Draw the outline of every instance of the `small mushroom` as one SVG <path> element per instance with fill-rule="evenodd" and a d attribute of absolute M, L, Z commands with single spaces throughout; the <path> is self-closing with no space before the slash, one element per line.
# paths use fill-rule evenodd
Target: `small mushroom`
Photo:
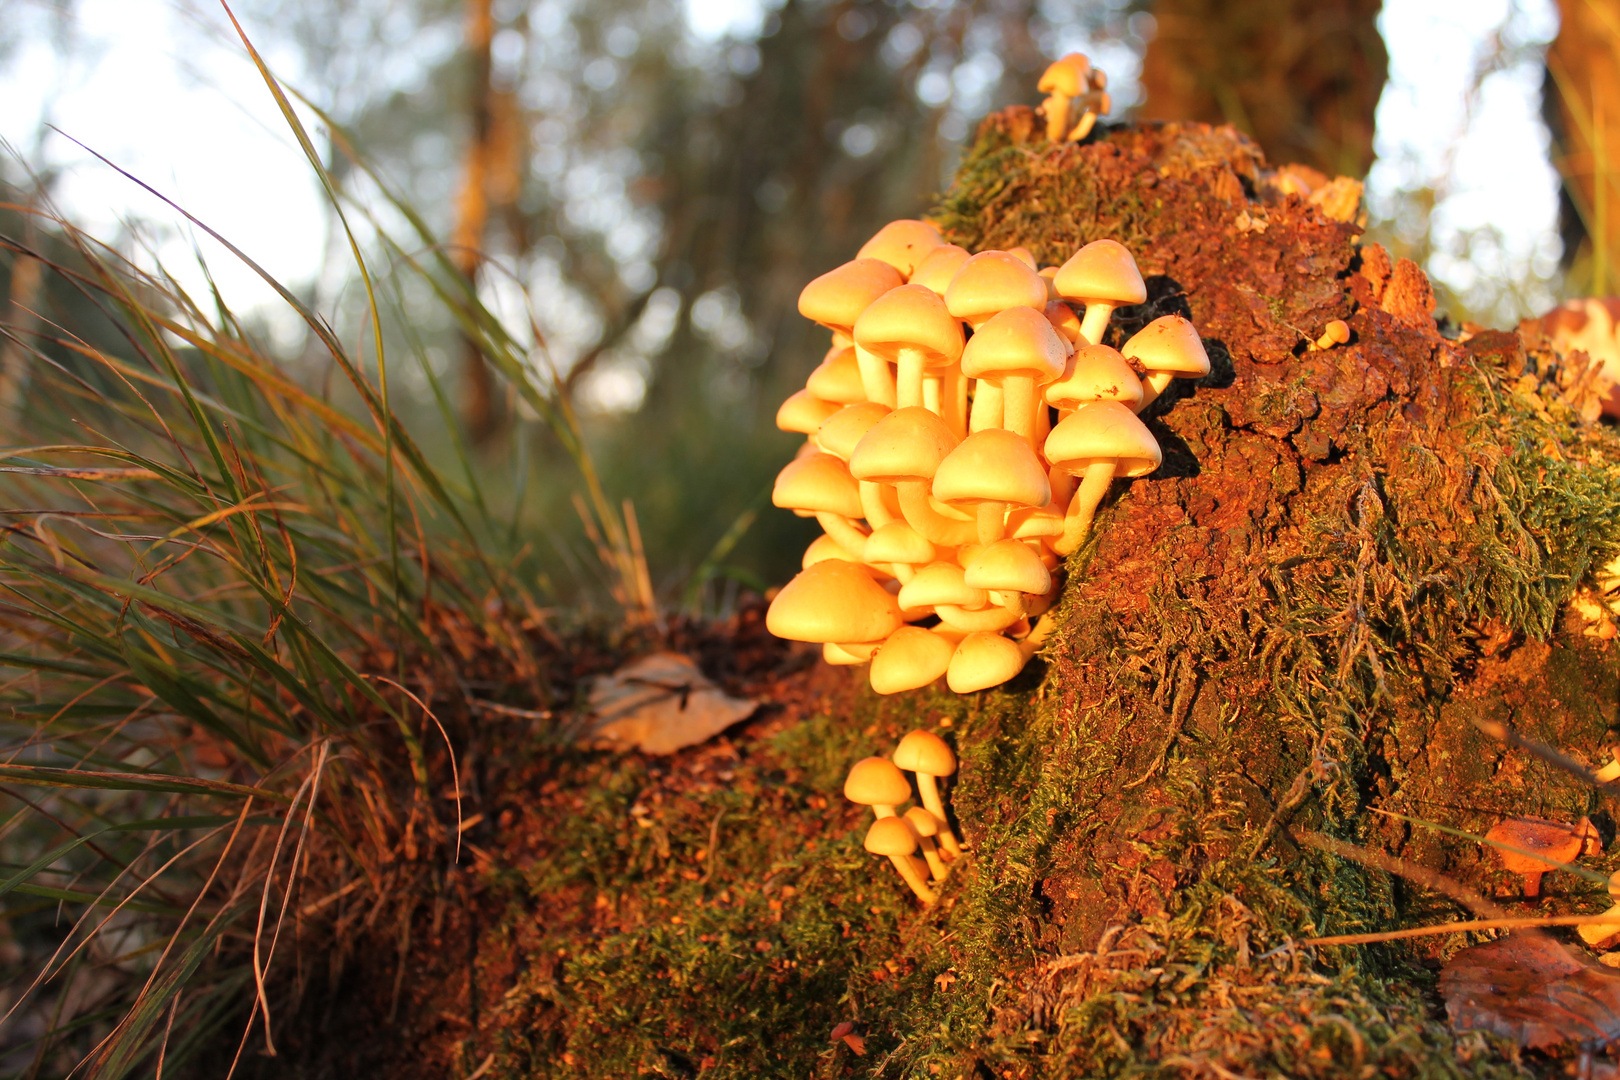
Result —
<path fill-rule="evenodd" d="M 962 357 L 964 345 L 962 323 L 952 316 L 939 296 L 922 284 L 908 284 L 896 288 L 873 302 L 861 315 L 854 328 L 856 346 L 896 367 L 896 404 L 898 408 L 924 406 L 924 376 L 930 375 L 937 380 L 943 370 L 954 364 Z"/>
<path fill-rule="evenodd" d="M 1120 306 L 1144 303 L 1146 299 L 1145 284 L 1132 255 L 1122 244 L 1110 239 L 1101 239 L 1085 245 L 1061 266 L 1054 280 L 1054 288 L 1064 300 L 1086 304 L 1081 326 L 1081 337 L 1088 344 L 1100 344 L 1113 310 Z"/>
<path fill-rule="evenodd" d="M 904 283 L 902 275 L 890 264 L 874 258 L 858 258 L 812 280 L 800 294 L 798 306 L 802 315 L 853 341 L 853 326 L 867 307 L 879 297 Z M 895 390 L 889 367 L 881 360 L 867 354 L 857 345 L 855 355 L 866 398 L 893 407 Z"/>
<path fill-rule="evenodd" d="M 914 855 L 919 845 L 919 838 L 905 818 L 889 816 L 876 820 L 866 833 L 864 846 L 870 853 L 887 856 L 915 895 L 926 905 L 933 905 L 939 897 L 926 883 L 923 865 Z"/>
<path fill-rule="evenodd" d="M 909 278 L 919 264 L 931 251 L 944 243 L 937 229 L 929 223 L 917 220 L 903 219 L 888 223 L 859 249 L 856 258 L 874 258 L 890 264 L 902 275 Z"/>
<path fill-rule="evenodd" d="M 788 397 L 779 408 L 776 417 L 776 425 L 781 431 L 813 435 L 825 421 L 843 407 L 835 402 L 819 399 L 807 389 L 798 391 Z"/>
<path fill-rule="evenodd" d="M 927 686 L 946 673 L 954 649 L 952 644 L 930 630 L 905 625 L 891 634 L 873 655 L 869 678 L 873 690 L 880 694 L 892 694 Z"/>
<path fill-rule="evenodd" d="M 1090 63 L 1083 54 L 1070 53 L 1049 65 L 1036 86 L 1039 91 L 1049 95 L 1040 107 L 1046 121 L 1048 139 L 1053 142 L 1062 141 L 1070 127 L 1069 121 L 1071 101 L 1089 90 Z"/>
<path fill-rule="evenodd" d="M 1151 433 L 1127 407 L 1111 400 L 1084 404 L 1055 427 L 1045 443 L 1046 456 L 1052 465 L 1083 477 L 1079 487 L 1070 502 L 1063 536 L 1051 546 L 1058 554 L 1067 555 L 1078 547 L 1088 532 L 1096 510 L 1115 476 L 1133 477 L 1157 470 L 1163 455 Z"/>
<path fill-rule="evenodd" d="M 860 564 L 831 559 L 813 564 L 790 580 L 772 601 L 767 612 L 767 630 L 783 639 L 820 643 L 836 642 L 842 644 L 881 641 L 903 625 L 898 603 Z"/>
<path fill-rule="evenodd" d="M 1116 401 L 1136 411 L 1144 395 L 1144 385 L 1121 353 L 1105 345 L 1087 345 L 1078 349 L 1068 362 L 1064 375 L 1044 388 L 1044 400 L 1065 413 L 1091 401 Z"/>
<path fill-rule="evenodd" d="M 940 832 L 940 823 L 932 813 L 921 807 L 911 807 L 903 816 L 918 837 L 923 854 L 934 882 L 944 882 L 950 871 L 940 856 L 934 838 Z"/>
<path fill-rule="evenodd" d="M 1350 330 L 1345 320 L 1335 319 L 1326 324 L 1323 335 L 1318 338 L 1314 344 L 1317 349 L 1329 349 L 1335 345 L 1347 343 L 1350 339 Z"/>
<path fill-rule="evenodd" d="M 1515 817 L 1499 823 L 1485 834 L 1485 839 L 1495 847 L 1506 869 L 1523 877 L 1523 898 L 1536 900 L 1540 895 L 1541 878 L 1545 873 L 1557 870 L 1579 857 L 1597 832 L 1585 816 L 1576 826 L 1535 817 Z"/>
<path fill-rule="evenodd" d="M 920 799 L 926 811 L 938 821 L 940 842 L 952 858 L 961 854 L 961 847 L 950 829 L 936 779 L 953 775 L 957 768 L 956 758 L 948 744 L 930 732 L 919 729 L 908 733 L 897 746 L 892 758 L 897 767 L 915 773 Z"/>
<path fill-rule="evenodd" d="M 1581 925 L 1577 927 L 1578 935 L 1590 945 L 1595 947 L 1606 940 L 1620 933 L 1620 872 L 1609 877 L 1607 888 L 1610 897 L 1618 901 L 1601 914 L 1601 921 Z"/>
<path fill-rule="evenodd" d="M 878 819 L 894 817 L 897 807 L 910 800 L 911 792 L 909 783 L 900 769 L 887 759 L 879 757 L 868 757 L 856 762 L 846 779 L 843 790 L 845 798 L 854 803 L 871 807 Z"/>
<path fill-rule="evenodd" d="M 835 346 L 829 350 L 822 362 L 807 379 L 806 388 L 815 397 L 845 405 L 853 404 L 866 401 L 853 348 Z"/>
<path fill-rule="evenodd" d="M 780 471 L 773 487 L 772 504 L 805 517 L 814 516 L 827 534 L 848 551 L 864 550 L 867 535 L 852 522 L 863 515 L 859 486 L 843 462 L 831 454 L 811 453 L 794 459 Z"/>
<path fill-rule="evenodd" d="M 945 457 L 934 473 L 932 491 L 934 497 L 948 504 L 957 504 L 975 511 L 979 544 L 989 544 L 1004 537 L 1005 513 L 1009 506 L 1043 506 L 1050 502 L 1050 486 L 1045 470 L 1027 441 L 1010 431 L 992 428 L 972 433 Z"/>
<path fill-rule="evenodd" d="M 981 547 L 964 566 L 964 583 L 971 588 L 986 590 L 992 602 L 998 602 L 998 594 L 1003 594 L 1002 606 L 1016 608 L 1021 616 L 1026 612 L 1021 595 L 1044 596 L 1052 587 L 1051 575 L 1039 556 L 1029 545 L 1018 539 L 1003 539 Z"/>
<path fill-rule="evenodd" d="M 1141 364 L 1148 373 L 1143 380 L 1144 396 L 1134 411 L 1142 412 L 1166 389 L 1173 378 L 1201 378 L 1211 371 L 1209 358 L 1195 329 L 1189 320 L 1179 315 L 1170 315 L 1156 319 L 1127 341 L 1122 350 L 1124 356 Z"/>
<path fill-rule="evenodd" d="M 1068 350 L 1062 337 L 1045 316 L 1044 306 L 1039 309 L 1021 306 L 1008 308 L 981 324 L 961 354 L 962 372 L 978 381 L 979 395 L 975 397 L 970 428 L 976 432 L 991 427 L 1001 427 L 1024 437 L 1033 446 L 1040 398 L 1037 388 L 1063 375 Z M 992 399 L 999 398 L 1000 415 L 990 415 Z M 982 392 L 987 385 L 1000 389 L 999 395 L 989 395 Z"/>
<path fill-rule="evenodd" d="M 945 244 L 931 250 L 910 276 L 910 283 L 923 285 L 943 297 L 956 273 L 970 257 L 970 253 L 962 247 L 952 244 Z"/>
<path fill-rule="evenodd" d="M 1028 658 L 1018 644 L 997 633 L 975 632 L 966 635 L 957 647 L 947 672 L 947 684 L 954 693 L 965 694 L 1003 684 L 1018 674 Z"/>
<path fill-rule="evenodd" d="M 1043 313 L 1047 300 L 1047 286 L 1032 267 L 1008 252 L 991 250 L 973 255 L 963 262 L 952 279 L 943 297 L 950 314 L 968 323 L 975 331 L 986 322 L 1010 308 L 1023 306 Z"/>
<path fill-rule="evenodd" d="M 934 508 L 929 496 L 932 481 L 941 465 L 958 446 L 958 439 L 941 418 L 919 406 L 894 411 L 870 428 L 850 454 L 851 475 L 862 484 L 893 485 L 904 520 L 923 537 L 938 546 L 956 547 L 977 535 L 975 522 L 949 519 Z"/>
<path fill-rule="evenodd" d="M 894 575 L 904 584 L 913 578 L 915 567 L 927 564 L 935 559 L 936 547 L 902 520 L 894 520 L 874 530 L 867 540 L 863 553 L 863 561 L 868 564 L 891 567 Z"/>

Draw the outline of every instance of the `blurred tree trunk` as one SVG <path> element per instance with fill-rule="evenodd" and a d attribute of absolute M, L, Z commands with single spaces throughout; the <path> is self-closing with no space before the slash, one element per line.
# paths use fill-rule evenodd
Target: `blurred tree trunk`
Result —
<path fill-rule="evenodd" d="M 463 161 L 462 178 L 451 239 L 451 261 L 475 287 L 492 213 L 500 215 L 519 254 L 527 245 L 527 226 L 516 208 L 523 177 L 523 147 L 522 126 L 513 92 L 494 83 L 491 49 L 495 26 L 492 0 L 464 0 L 464 41 L 470 69 L 468 92 L 471 133 Z M 487 443 L 500 429 L 505 417 L 497 402 L 494 374 L 472 337 L 463 336 L 463 406 L 465 423 L 475 443 Z"/>
<path fill-rule="evenodd" d="M 1257 140 L 1273 163 L 1302 163 L 1330 175 L 1363 176 L 1373 160 L 1374 113 L 1387 76 L 1387 54 L 1376 24 L 1382 0 L 1159 0 L 1152 6 L 1158 32 L 1147 48 L 1142 77 L 1146 98 L 1141 118 L 1229 123 Z"/>
<path fill-rule="evenodd" d="M 1547 81 L 1544 111 L 1554 140 L 1553 160 L 1563 180 L 1560 229 L 1564 242 L 1566 264 L 1587 269 L 1591 295 L 1607 295 L 1615 289 L 1614 259 L 1620 251 L 1620 184 L 1615 173 L 1620 150 L 1620 0 L 1559 0 L 1560 30 L 1546 55 Z"/>

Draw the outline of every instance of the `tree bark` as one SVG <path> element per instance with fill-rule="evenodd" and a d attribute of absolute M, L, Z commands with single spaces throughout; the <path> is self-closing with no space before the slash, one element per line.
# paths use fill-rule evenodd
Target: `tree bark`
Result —
<path fill-rule="evenodd" d="M 464 0 L 464 37 L 470 71 L 469 108 L 472 131 L 464 159 L 462 181 L 456 205 L 456 218 L 451 237 L 451 261 L 474 289 L 483 255 L 482 249 L 490 217 L 491 189 L 495 178 L 496 114 L 490 48 L 494 31 L 492 0 Z M 474 442 L 481 445 L 493 437 L 499 424 L 493 373 L 475 338 L 463 334 L 463 406 L 465 423 Z"/>
<path fill-rule="evenodd" d="M 1620 0 L 1560 0 L 1560 31 L 1546 55 L 1545 115 L 1554 140 L 1553 161 L 1563 179 L 1560 230 L 1565 245 L 1564 262 L 1588 269 L 1591 295 L 1607 295 L 1615 289 L 1614 256 L 1620 249 L 1620 186 L 1616 171 L 1616 157 L 1620 155 Z"/>
<path fill-rule="evenodd" d="M 1153 9 L 1158 29 L 1144 60 L 1145 119 L 1230 123 L 1256 140 L 1274 164 L 1301 163 L 1328 174 L 1364 175 L 1373 160 L 1374 113 L 1387 75 L 1387 54 L 1376 25 L 1381 0 L 1158 0 Z"/>

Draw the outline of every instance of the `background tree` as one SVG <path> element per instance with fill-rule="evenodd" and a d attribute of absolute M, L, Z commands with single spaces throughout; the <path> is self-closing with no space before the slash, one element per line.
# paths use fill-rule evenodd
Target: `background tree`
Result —
<path fill-rule="evenodd" d="M 1146 53 L 1142 78 L 1147 99 L 1140 114 L 1143 119 L 1180 119 L 1232 124 L 1258 141 L 1272 162 L 1306 164 L 1329 175 L 1363 176 L 1372 162 L 1375 112 L 1387 75 L 1387 54 L 1376 24 L 1382 0 L 1156 0 L 1152 7 L 1158 30 Z"/>
<path fill-rule="evenodd" d="M 1620 253 L 1620 90 L 1620 3 L 1615 0 L 1559 0 L 1560 30 L 1546 53 L 1545 115 L 1554 140 L 1554 160 L 1563 180 L 1560 222 L 1565 262 L 1591 295 L 1607 295 L 1615 289 L 1615 256 Z"/>

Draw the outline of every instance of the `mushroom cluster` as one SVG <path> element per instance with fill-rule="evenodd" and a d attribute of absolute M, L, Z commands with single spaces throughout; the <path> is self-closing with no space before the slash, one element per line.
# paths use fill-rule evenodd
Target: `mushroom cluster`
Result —
<path fill-rule="evenodd" d="M 849 262 L 813 280 L 800 294 L 800 312 L 833 332 L 833 345 L 804 387 L 780 406 L 777 425 L 808 440 L 775 482 L 773 504 L 817 519 L 825 533 L 807 548 L 800 573 L 773 599 L 766 625 L 779 637 L 821 644 L 831 664 L 870 664 L 871 686 L 884 695 L 919 688 L 944 675 L 952 692 L 966 693 L 1002 684 L 1019 672 L 1045 636 L 1061 558 L 1081 545 L 1114 477 L 1139 477 L 1159 467 L 1162 451 L 1138 416 L 1174 379 L 1207 375 L 1210 363 L 1192 323 L 1176 314 L 1155 319 L 1116 350 L 1102 343 L 1114 309 L 1146 301 L 1145 283 L 1129 250 L 1111 239 L 1089 242 L 1060 266 L 1040 269 L 1026 250 L 966 252 L 923 221 L 903 220 L 886 225 Z"/>
<path fill-rule="evenodd" d="M 930 876 L 935 884 L 944 881 L 950 871 L 946 865 L 963 852 L 948 823 L 936 780 L 956 772 L 956 757 L 942 738 L 918 729 L 903 737 L 890 759 L 871 757 L 856 762 L 846 779 L 843 792 L 849 801 L 872 808 L 875 819 L 863 842 L 867 851 L 888 857 L 914 894 L 926 904 L 936 903 L 938 895 L 927 883 Z M 901 814 L 897 808 L 911 799 L 912 789 L 902 770 L 914 773 L 922 806 L 912 807 Z M 916 858 L 920 847 L 924 859 Z"/>
<path fill-rule="evenodd" d="M 1050 64 L 1038 82 L 1038 90 L 1048 95 L 1040 109 L 1046 120 L 1048 138 L 1052 141 L 1081 141 L 1089 134 L 1099 116 L 1111 112 L 1111 99 L 1106 91 L 1107 79 L 1105 72 L 1091 66 L 1087 57 L 1079 53 L 1071 53 Z"/>

